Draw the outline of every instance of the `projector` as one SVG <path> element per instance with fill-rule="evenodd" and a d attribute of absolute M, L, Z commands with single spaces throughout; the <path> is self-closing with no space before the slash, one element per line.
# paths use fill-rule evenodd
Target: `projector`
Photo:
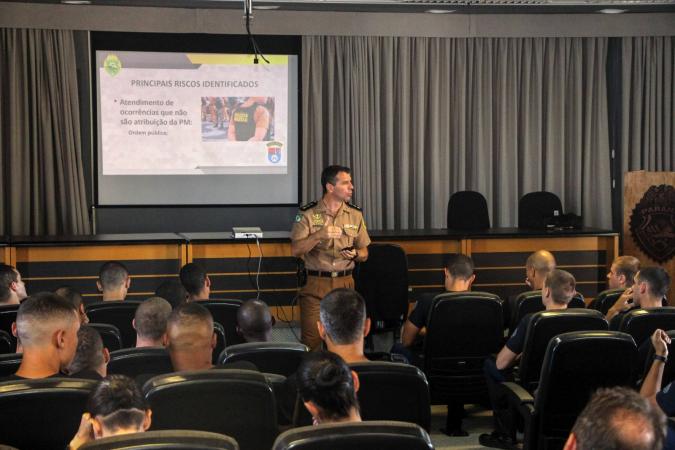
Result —
<path fill-rule="evenodd" d="M 264 236 L 261 228 L 257 227 L 232 227 L 232 237 L 235 239 L 260 239 Z"/>

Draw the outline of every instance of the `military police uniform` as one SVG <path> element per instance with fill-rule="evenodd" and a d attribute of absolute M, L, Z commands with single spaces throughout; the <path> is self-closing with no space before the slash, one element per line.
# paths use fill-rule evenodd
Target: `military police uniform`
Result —
<path fill-rule="evenodd" d="M 321 241 L 311 250 L 303 256 L 307 273 L 307 284 L 300 289 L 299 300 L 301 312 L 302 342 L 311 349 L 318 347 L 321 342 L 316 323 L 319 319 L 320 301 L 329 292 L 337 288 L 354 288 L 352 273 L 355 263 L 340 255 L 341 250 L 352 246 L 356 249 L 363 249 L 371 243 L 360 208 L 345 202 L 333 217 L 321 199 L 301 207 L 291 231 L 291 241 L 304 239 L 326 226 L 335 226 L 342 229 L 341 237 Z"/>

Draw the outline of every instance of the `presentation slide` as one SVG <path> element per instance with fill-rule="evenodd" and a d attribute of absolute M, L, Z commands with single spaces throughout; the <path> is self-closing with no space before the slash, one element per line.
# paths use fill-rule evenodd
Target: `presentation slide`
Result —
<path fill-rule="evenodd" d="M 99 204 L 240 204 L 297 203 L 298 112 L 297 101 L 297 57 L 293 55 L 267 55 L 268 63 L 254 64 L 252 55 L 97 50 L 98 150 Z M 269 193 L 270 182 L 275 182 L 275 193 Z"/>

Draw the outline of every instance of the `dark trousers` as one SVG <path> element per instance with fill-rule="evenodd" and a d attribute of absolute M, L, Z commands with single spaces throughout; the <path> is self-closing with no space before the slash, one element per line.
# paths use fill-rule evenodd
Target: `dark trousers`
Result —
<path fill-rule="evenodd" d="M 512 376 L 510 371 L 500 371 L 496 366 L 496 361 L 495 357 L 488 357 L 484 363 L 483 368 L 493 413 L 495 431 L 511 437 L 515 440 L 515 435 L 516 429 L 513 411 L 509 409 L 507 396 L 501 385 L 502 382 L 508 381 L 512 381 Z"/>

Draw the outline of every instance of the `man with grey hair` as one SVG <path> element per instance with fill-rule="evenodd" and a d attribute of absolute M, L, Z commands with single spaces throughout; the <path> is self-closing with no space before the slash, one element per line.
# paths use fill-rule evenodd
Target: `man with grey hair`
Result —
<path fill-rule="evenodd" d="M 623 387 L 617 387 L 610 389 L 601 389 L 596 392 L 577 419 L 564 447 L 564 450 L 662 450 L 663 446 L 666 427 L 666 418 L 664 414 L 633 390 Z"/>
<path fill-rule="evenodd" d="M 16 326 L 17 336 L 23 347 L 23 355 L 21 364 L 15 375 L 5 378 L 4 381 L 9 380 L 44 378 L 56 376 L 66 369 L 73 359 L 76 351 L 78 340 L 77 334 L 80 327 L 80 320 L 74 307 L 64 299 L 53 293 L 44 292 L 28 297 L 20 306 L 17 313 Z"/>
<path fill-rule="evenodd" d="M 172 308 L 169 302 L 159 297 L 151 297 L 140 304 L 136 309 L 134 318 L 132 322 L 133 327 L 136 331 L 137 336 L 136 341 L 136 347 L 165 347 L 167 340 L 166 333 L 167 323 L 168 319 L 172 312 Z"/>
<path fill-rule="evenodd" d="M 325 343 L 328 350 L 341 356 L 348 364 L 358 362 L 368 361 L 364 353 L 364 339 L 370 331 L 371 322 L 366 313 L 365 301 L 361 295 L 354 290 L 346 288 L 338 288 L 328 293 L 322 300 L 320 304 L 320 319 L 317 324 L 320 337 Z"/>

